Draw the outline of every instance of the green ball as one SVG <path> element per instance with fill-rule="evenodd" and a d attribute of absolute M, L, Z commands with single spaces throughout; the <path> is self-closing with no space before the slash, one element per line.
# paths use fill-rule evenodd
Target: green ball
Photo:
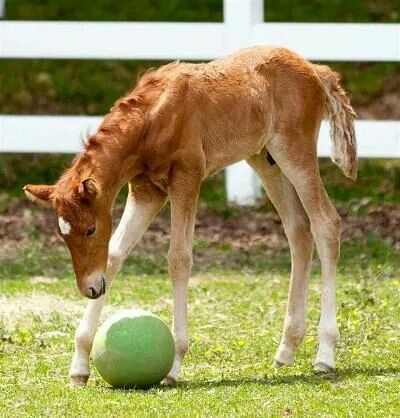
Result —
<path fill-rule="evenodd" d="M 115 387 L 147 387 L 159 383 L 169 372 L 173 363 L 175 352 L 175 346 L 173 337 L 167 325 L 159 318 L 152 313 L 141 310 L 124 310 L 113 315 L 100 326 L 94 340 L 92 354 L 94 364 L 100 375 L 110 384 Z"/>

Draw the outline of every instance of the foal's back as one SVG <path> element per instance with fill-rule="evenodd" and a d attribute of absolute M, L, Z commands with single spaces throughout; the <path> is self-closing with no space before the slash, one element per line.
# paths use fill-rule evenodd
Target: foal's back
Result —
<path fill-rule="evenodd" d="M 201 154 L 204 159 L 206 176 L 211 174 L 230 164 L 247 158 L 259 152 L 273 136 L 291 129 L 301 129 L 310 119 L 320 121 L 323 113 L 324 95 L 321 83 L 313 65 L 296 54 L 283 48 L 271 47 L 253 47 L 238 52 L 223 59 L 204 64 L 177 63 L 158 70 L 167 81 L 165 88 L 156 106 L 163 107 L 164 116 L 169 114 L 170 126 L 169 131 L 174 133 L 173 142 L 174 146 L 186 155 Z M 153 147 L 152 158 L 157 150 Z"/>

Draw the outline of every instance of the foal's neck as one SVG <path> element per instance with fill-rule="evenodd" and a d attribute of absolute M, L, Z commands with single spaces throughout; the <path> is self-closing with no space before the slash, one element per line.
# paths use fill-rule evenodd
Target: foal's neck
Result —
<path fill-rule="evenodd" d="M 146 127 L 149 120 L 147 113 L 159 96 L 160 90 L 158 84 L 139 84 L 135 90 L 116 102 L 104 119 L 97 133 L 88 140 L 85 146 L 85 152 L 71 169 L 76 171 L 81 180 L 85 177 L 92 177 L 99 185 L 103 192 L 109 196 L 111 206 L 121 188 L 143 170 L 141 157 L 144 147 L 144 141 L 140 141 L 145 134 Z"/>
<path fill-rule="evenodd" d="M 88 178 L 95 180 L 110 206 L 111 207 L 115 199 L 122 187 L 126 184 L 140 171 L 139 164 L 139 157 L 136 152 L 135 140 L 122 135 L 112 135 L 109 133 L 104 133 L 100 132 L 89 139 L 86 144 L 84 153 L 73 167 L 81 180 Z"/>

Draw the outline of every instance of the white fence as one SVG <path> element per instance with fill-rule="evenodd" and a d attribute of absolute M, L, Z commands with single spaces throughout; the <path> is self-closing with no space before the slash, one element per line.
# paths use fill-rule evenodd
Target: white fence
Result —
<path fill-rule="evenodd" d="M 242 47 L 258 44 L 274 44 L 288 47 L 309 59 L 321 61 L 400 61 L 400 24 L 352 24 L 264 23 L 263 0 L 224 0 L 224 21 L 220 23 L 180 23 L 80 22 L 0 21 L 0 58 L 131 59 L 177 59 L 206 60 L 220 57 Z M 0 152 L 59 152 L 72 153 L 80 150 L 80 138 L 82 134 L 96 127 L 101 119 L 97 117 L 77 116 L 16 116 L 0 115 Z M 360 157 L 377 157 L 400 158 L 400 121 L 356 121 Z M 256 197 L 258 186 L 253 173 L 243 162 L 227 168 L 227 182 L 228 198 L 243 204 L 252 203 Z M 322 157 L 328 155 L 329 143 L 327 132 L 324 124 L 320 135 L 319 152 Z"/>

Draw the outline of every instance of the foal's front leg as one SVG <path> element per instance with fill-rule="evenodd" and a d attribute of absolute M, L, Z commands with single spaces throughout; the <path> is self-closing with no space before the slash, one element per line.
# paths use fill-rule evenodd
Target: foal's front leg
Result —
<path fill-rule="evenodd" d="M 111 282 L 118 272 L 124 260 L 131 250 L 139 240 L 155 216 L 164 204 L 166 199 L 165 196 L 161 195 L 156 191 L 152 192 L 149 188 L 149 193 L 146 197 L 146 201 L 135 198 L 130 190 L 124 212 L 120 222 L 110 241 L 109 248 L 109 255 L 106 276 L 108 281 L 107 286 L 107 295 L 110 288 Z M 92 345 L 100 315 L 105 301 L 105 294 L 98 299 L 89 301 L 82 319 L 77 329 L 75 340 L 75 349 L 70 370 L 70 383 L 73 385 L 85 385 L 89 377 L 90 372 L 89 363 L 89 358 Z"/>
<path fill-rule="evenodd" d="M 171 234 L 170 245 L 168 256 L 169 274 L 173 285 L 174 313 L 173 327 L 176 351 L 175 358 L 172 369 L 162 383 L 165 384 L 174 384 L 178 379 L 183 359 L 188 349 L 187 298 L 188 281 L 191 273 L 192 261 L 192 253 L 196 207 L 199 194 L 201 180 L 195 178 L 189 179 L 187 174 L 182 174 L 182 177 L 178 177 L 171 187 L 170 191 L 171 213 Z"/>
<path fill-rule="evenodd" d="M 105 295 L 103 295 L 95 300 L 90 300 L 88 303 L 83 316 L 78 326 L 75 336 L 75 348 L 69 373 L 70 380 L 70 384 L 74 386 L 82 386 L 86 384 L 90 374 L 89 359 L 91 349 L 97 325 L 105 300 Z"/>

